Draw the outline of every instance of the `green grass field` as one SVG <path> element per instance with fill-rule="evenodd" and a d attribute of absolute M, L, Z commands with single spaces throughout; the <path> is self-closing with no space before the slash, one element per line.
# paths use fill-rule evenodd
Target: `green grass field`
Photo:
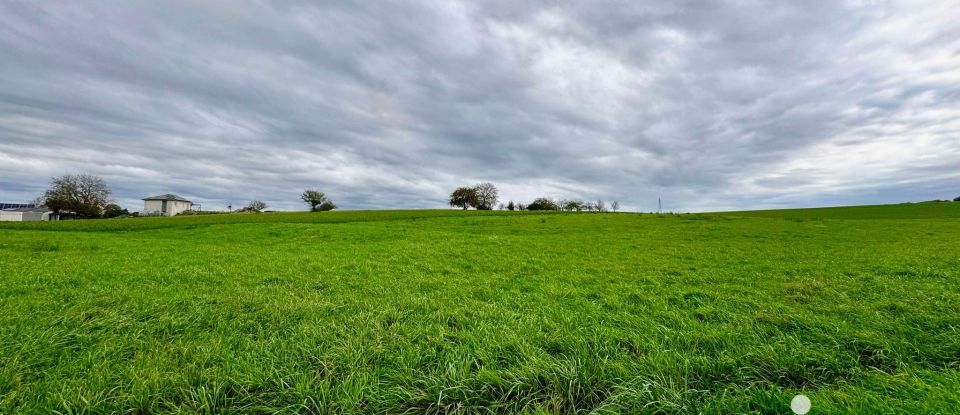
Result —
<path fill-rule="evenodd" d="M 288 213 L 0 224 L 0 413 L 663 413 L 790 413 L 790 398 L 801 392 L 812 399 L 814 413 L 957 413 L 960 399 L 960 203 L 690 215 L 584 214 L 434 211 Z"/>

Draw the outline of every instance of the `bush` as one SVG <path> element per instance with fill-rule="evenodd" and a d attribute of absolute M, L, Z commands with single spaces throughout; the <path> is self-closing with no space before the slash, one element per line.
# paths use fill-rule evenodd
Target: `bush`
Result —
<path fill-rule="evenodd" d="M 330 211 L 335 209 L 338 207 L 332 202 L 333 201 L 327 200 L 315 206 L 313 210 L 318 212 L 325 211 Z"/>
<path fill-rule="evenodd" d="M 127 216 L 130 214 L 128 210 L 119 206 L 119 205 L 111 203 L 106 206 L 103 213 L 103 218 L 114 218 L 123 216 Z"/>
<path fill-rule="evenodd" d="M 527 210 L 535 211 L 542 211 L 559 210 L 559 206 L 556 202 L 549 198 L 541 197 L 543 198 L 538 198 L 528 205 L 526 207 Z"/>

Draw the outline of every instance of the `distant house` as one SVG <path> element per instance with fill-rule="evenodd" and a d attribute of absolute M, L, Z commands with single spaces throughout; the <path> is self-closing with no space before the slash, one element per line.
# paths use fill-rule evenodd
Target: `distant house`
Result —
<path fill-rule="evenodd" d="M 143 211 L 145 215 L 152 215 L 173 216 L 185 211 L 191 210 L 192 202 L 179 196 L 172 194 L 161 195 L 144 198 L 144 209 Z"/>
<path fill-rule="evenodd" d="M 52 211 L 45 207 L 21 207 L 17 208 L 9 208 L 0 210 L 0 221 L 44 221 L 51 220 Z"/>

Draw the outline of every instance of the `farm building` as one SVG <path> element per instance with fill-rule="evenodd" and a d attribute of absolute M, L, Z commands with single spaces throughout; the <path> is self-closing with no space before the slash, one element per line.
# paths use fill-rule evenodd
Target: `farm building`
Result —
<path fill-rule="evenodd" d="M 45 207 L 22 207 L 18 208 L 9 208 L 0 210 L 0 221 L 42 221 L 51 220 L 52 211 Z"/>
<path fill-rule="evenodd" d="M 166 194 L 144 198 L 144 214 L 149 215 L 173 216 L 185 211 L 191 210 L 193 203 L 190 201 L 174 194 Z"/>

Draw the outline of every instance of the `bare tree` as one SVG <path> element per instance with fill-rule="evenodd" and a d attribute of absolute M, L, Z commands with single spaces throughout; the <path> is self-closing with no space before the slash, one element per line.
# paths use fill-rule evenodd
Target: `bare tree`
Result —
<path fill-rule="evenodd" d="M 466 211 L 469 207 L 477 205 L 477 191 L 473 188 L 461 187 L 454 190 L 450 195 L 449 204 L 455 207 L 460 207 Z"/>
<path fill-rule="evenodd" d="M 620 206 L 618 202 L 619 201 L 613 201 L 610 206 L 610 208 L 613 212 L 617 212 L 619 210 Z"/>
<path fill-rule="evenodd" d="M 597 212 L 602 212 L 606 211 L 605 205 L 603 201 L 604 200 L 598 200 L 594 206 Z"/>
<path fill-rule="evenodd" d="M 55 212 L 72 211 L 83 217 L 100 217 L 109 201 L 110 191 L 106 184 L 99 176 L 85 174 L 67 175 L 51 179 L 51 187 L 45 192 L 42 203 Z"/>
<path fill-rule="evenodd" d="M 267 204 L 264 202 L 256 199 L 251 201 L 247 204 L 246 209 L 255 212 L 260 212 L 267 208 Z"/>
<path fill-rule="evenodd" d="M 486 182 L 475 185 L 473 189 L 475 193 L 476 209 L 481 210 L 492 210 L 498 200 L 498 190 L 492 183 Z"/>

